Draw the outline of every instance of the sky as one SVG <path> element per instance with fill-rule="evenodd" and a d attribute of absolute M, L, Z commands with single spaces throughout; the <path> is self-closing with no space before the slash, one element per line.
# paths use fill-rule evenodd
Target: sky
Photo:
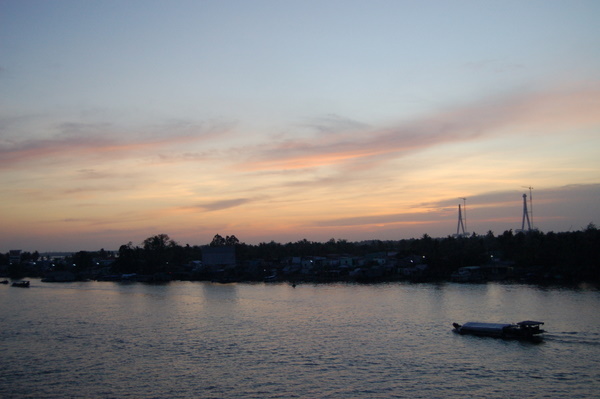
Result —
<path fill-rule="evenodd" d="M 115 250 L 131 241 L 136 246 L 151 235 L 166 234 L 181 245 L 206 245 L 215 234 L 234 235 L 244 243 L 345 240 L 352 241 L 444 237 L 457 233 L 459 204 L 466 205 L 466 231 L 479 234 L 521 229 L 525 193 L 533 226 L 544 232 L 576 231 L 600 222 L 600 4 L 595 0 L 490 1 L 218 0 L 0 0 L 0 250 L 52 251 Z"/>

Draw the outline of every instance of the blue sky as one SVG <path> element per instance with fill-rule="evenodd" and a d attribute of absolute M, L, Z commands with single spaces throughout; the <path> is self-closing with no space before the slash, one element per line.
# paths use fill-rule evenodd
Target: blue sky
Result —
<path fill-rule="evenodd" d="M 600 3 L 593 1 L 54 1 L 2 0 L 0 6 L 0 183 L 12 189 L 0 193 L 0 204 L 5 226 L 0 233 L 3 249 L 64 250 L 115 248 L 130 241 L 137 243 L 154 234 L 166 233 L 180 243 L 204 244 L 215 234 L 235 235 L 243 242 L 345 239 L 394 239 L 452 234 L 456 228 L 458 198 L 467 197 L 469 230 L 482 234 L 520 228 L 523 187 L 534 186 L 534 223 L 543 231 L 577 230 L 598 219 L 600 212 L 600 48 Z"/>

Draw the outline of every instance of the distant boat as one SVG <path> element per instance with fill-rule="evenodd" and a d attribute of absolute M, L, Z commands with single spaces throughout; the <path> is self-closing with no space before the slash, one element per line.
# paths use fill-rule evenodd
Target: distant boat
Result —
<path fill-rule="evenodd" d="M 28 281 L 20 281 L 16 282 L 13 282 L 12 285 L 14 287 L 28 288 L 30 286 L 30 282 Z"/>
<path fill-rule="evenodd" d="M 467 334 L 471 335 L 493 337 L 497 338 L 536 341 L 541 341 L 542 337 L 541 334 L 545 332 L 539 327 L 545 323 L 536 321 L 524 321 L 514 324 L 490 323 L 473 322 L 469 322 L 462 325 L 453 322 L 454 332 L 462 335 Z"/>

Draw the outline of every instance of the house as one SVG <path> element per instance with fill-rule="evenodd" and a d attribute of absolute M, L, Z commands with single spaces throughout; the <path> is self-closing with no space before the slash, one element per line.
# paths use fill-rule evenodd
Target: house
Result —
<path fill-rule="evenodd" d="M 207 269 L 211 271 L 234 269 L 236 265 L 235 246 L 204 246 L 202 249 L 202 265 Z"/>
<path fill-rule="evenodd" d="M 20 264 L 21 260 L 21 255 L 22 251 L 20 250 L 10 250 L 9 253 L 9 264 L 13 265 L 16 264 Z"/>

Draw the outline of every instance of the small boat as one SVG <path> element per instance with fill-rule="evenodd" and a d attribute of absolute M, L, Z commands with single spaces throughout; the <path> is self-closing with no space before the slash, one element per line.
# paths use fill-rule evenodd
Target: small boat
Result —
<path fill-rule="evenodd" d="M 493 337 L 507 339 L 525 340 L 537 342 L 542 340 L 541 334 L 545 332 L 539 327 L 545 323 L 534 321 L 524 321 L 514 324 L 490 323 L 472 322 L 468 322 L 462 325 L 453 322 L 454 332 L 462 335 L 466 334 L 480 336 Z"/>
<path fill-rule="evenodd" d="M 14 287 L 28 288 L 30 286 L 30 282 L 28 281 L 20 281 L 16 282 L 13 282 L 12 285 Z"/>

